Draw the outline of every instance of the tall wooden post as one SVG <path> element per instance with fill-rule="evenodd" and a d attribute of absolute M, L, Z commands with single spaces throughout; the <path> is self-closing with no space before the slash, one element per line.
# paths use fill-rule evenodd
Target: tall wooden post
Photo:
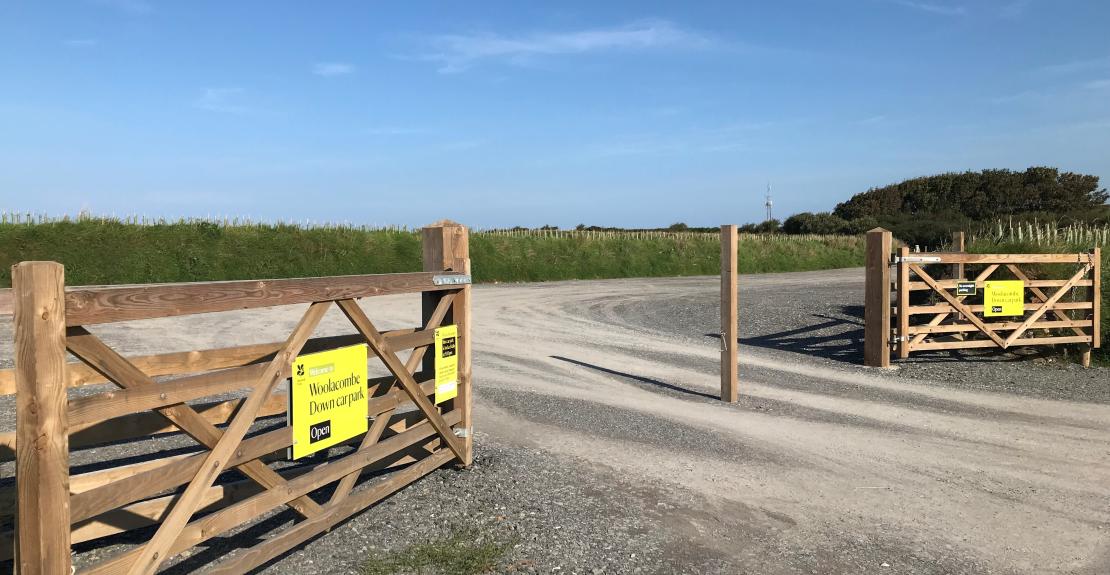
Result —
<path fill-rule="evenodd" d="M 444 320 L 444 325 L 455 324 L 458 330 L 458 395 L 444 408 L 449 411 L 457 407 L 462 410 L 461 428 L 464 434 L 462 438 L 466 457 L 462 465 L 469 466 L 472 462 L 472 417 L 471 358 L 472 352 L 471 329 L 471 286 L 465 284 L 457 294 L 452 305 L 452 310 Z M 423 270 L 432 272 L 450 271 L 471 274 L 467 228 L 460 224 L 445 220 L 426 227 L 422 231 Z M 422 302 L 423 320 L 426 325 L 444 292 L 424 292 Z M 429 374 L 434 373 L 434 354 L 430 353 L 425 356 L 424 371 Z"/>
<path fill-rule="evenodd" d="M 721 400 L 732 403 L 738 400 L 738 272 L 737 258 L 738 238 L 736 225 L 722 225 L 720 229 L 721 239 L 721 372 Z"/>
<path fill-rule="evenodd" d="M 910 340 L 908 336 L 909 318 L 908 312 L 910 295 L 909 266 L 904 263 L 905 258 L 910 254 L 908 246 L 902 246 L 899 251 L 899 255 L 902 260 L 897 266 L 897 290 L 898 328 L 897 332 L 898 338 L 897 346 L 899 359 L 909 358 Z"/>
<path fill-rule="evenodd" d="M 961 231 L 952 232 L 951 247 L 951 252 L 962 253 L 966 252 L 965 237 L 965 232 Z M 965 264 L 961 263 L 957 263 L 952 265 L 951 271 L 953 279 L 963 280 L 965 276 Z"/>
<path fill-rule="evenodd" d="M 881 228 L 876 228 L 867 232 L 866 239 L 865 325 L 864 360 L 865 365 L 875 367 L 890 367 L 890 350 L 891 288 L 889 267 L 892 241 L 891 233 Z"/>
<path fill-rule="evenodd" d="M 16 532 L 16 571 L 22 575 L 43 574 L 67 574 L 71 572 L 68 428 L 67 420 L 64 267 L 56 262 L 22 262 L 12 267 L 16 394 L 17 491 Z"/>
<path fill-rule="evenodd" d="M 1101 347 L 1101 249 L 1097 247 L 1091 250 L 1093 267 L 1091 273 L 1092 284 L 1091 299 L 1093 304 L 1092 317 L 1093 322 L 1092 333 L 1092 340 L 1090 346 L 1084 349 L 1081 356 L 1081 362 L 1084 367 L 1090 367 L 1092 350 Z"/>

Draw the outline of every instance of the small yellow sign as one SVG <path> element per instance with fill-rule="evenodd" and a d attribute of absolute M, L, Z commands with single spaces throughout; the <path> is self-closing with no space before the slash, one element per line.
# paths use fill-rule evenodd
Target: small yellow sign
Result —
<path fill-rule="evenodd" d="M 458 332 L 456 324 L 436 328 L 434 336 L 435 368 L 435 404 L 437 404 L 457 397 L 458 375 Z"/>
<path fill-rule="evenodd" d="M 293 434 L 292 459 L 298 459 L 368 432 L 367 362 L 368 354 L 367 345 L 363 344 L 299 356 L 292 362 L 292 379 L 289 397 L 290 404 L 288 415 Z"/>
<path fill-rule="evenodd" d="M 1004 280 L 1000 281 L 984 281 L 984 317 L 1011 316 L 1022 316 L 1024 312 L 1024 282 L 1020 280 Z"/>

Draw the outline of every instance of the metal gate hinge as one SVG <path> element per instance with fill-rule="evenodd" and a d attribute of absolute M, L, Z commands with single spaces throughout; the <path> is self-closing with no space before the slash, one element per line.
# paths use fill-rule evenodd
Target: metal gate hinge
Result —
<path fill-rule="evenodd" d="M 460 427 L 458 428 L 454 428 L 453 431 L 456 437 L 465 438 L 470 437 L 472 433 L 472 428 L 466 428 Z"/>
<path fill-rule="evenodd" d="M 432 279 L 433 285 L 439 286 L 448 285 L 467 285 L 472 283 L 471 276 L 467 274 L 454 274 L 450 275 L 435 275 Z"/>
<path fill-rule="evenodd" d="M 897 256 L 893 256 L 893 263 L 938 263 L 942 261 L 942 258 L 938 256 L 909 256 L 905 257 Z"/>

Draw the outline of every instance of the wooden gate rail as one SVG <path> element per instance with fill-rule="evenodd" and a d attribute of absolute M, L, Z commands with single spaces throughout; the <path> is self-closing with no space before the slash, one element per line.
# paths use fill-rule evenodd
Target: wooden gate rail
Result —
<path fill-rule="evenodd" d="M 907 246 L 892 254 L 890 233 L 880 228 L 867 233 L 867 288 L 865 330 L 865 365 L 883 367 L 888 366 L 892 352 L 904 359 L 915 351 L 984 348 L 1007 349 L 1014 346 L 1081 344 L 1083 365 L 1089 365 L 1091 349 L 1101 347 L 1101 250 L 1096 247 L 1089 252 L 1069 254 L 970 254 L 959 252 L 910 253 Z M 991 319 L 984 315 L 986 305 L 966 301 L 977 296 L 999 269 L 1023 282 L 1023 313 L 1018 317 Z M 1074 269 L 1061 279 L 1033 278 L 1020 266 L 1027 265 L 1074 265 Z M 910 296 L 915 292 L 928 292 L 940 299 L 939 303 L 911 304 Z M 984 266 L 974 278 L 964 278 L 967 266 Z M 1082 301 L 1060 301 L 1069 294 L 1083 293 Z M 974 288 L 974 295 L 956 293 L 961 286 Z M 933 273 L 955 273 L 953 278 L 933 277 Z M 914 320 L 919 315 L 933 315 L 928 321 Z M 956 237 L 952 244 L 962 246 L 962 237 Z M 890 282 L 892 266 L 895 280 Z"/>
<path fill-rule="evenodd" d="M 300 544 L 448 462 L 471 463 L 469 254 L 466 228 L 448 221 L 424 229 L 424 272 L 340 277 L 128 286 L 65 287 L 62 265 L 51 262 L 24 262 L 13 267 L 13 290 L 0 293 L 0 314 L 9 299 L 14 316 L 16 367 L 0 371 L 0 395 L 16 394 L 16 431 L 0 434 L 0 460 L 16 459 L 16 486 L 0 489 L 0 560 L 13 557 L 18 574 L 70 573 L 72 545 L 139 528 L 156 527 L 147 542 L 91 566 L 86 573 L 153 573 L 177 553 L 285 506 L 301 520 L 274 536 L 218 563 L 213 572 L 239 573 L 258 566 Z M 369 431 L 333 448 L 344 455 L 322 461 L 317 457 L 271 467 L 292 444 L 292 432 L 277 418 L 286 415 L 288 396 L 275 391 L 278 382 L 289 377 L 292 360 L 301 353 L 331 349 L 366 342 L 369 358 L 378 357 L 390 375 L 367 380 Z M 287 305 L 310 304 L 285 341 L 125 358 L 87 328 L 99 324 Z M 70 475 L 70 452 L 113 442 L 141 440 L 168 433 L 183 433 L 198 444 L 191 452 L 150 455 L 146 460 Z M 423 315 L 420 327 L 380 332 L 356 300 L 362 297 L 408 293 L 423 293 Z M 435 405 L 428 397 L 436 391 L 430 353 L 436 328 L 451 322 L 458 326 L 458 397 Z M 357 331 L 349 335 L 312 338 L 313 331 L 334 303 Z M 118 389 L 68 396 L 67 389 L 102 384 Z M 394 471 L 356 488 L 365 471 Z M 234 469 L 245 479 L 235 480 L 224 472 Z M 231 393 L 232 399 L 202 400 Z M 67 351 L 80 361 L 66 363 Z M 412 349 L 404 362 L 397 354 Z"/>

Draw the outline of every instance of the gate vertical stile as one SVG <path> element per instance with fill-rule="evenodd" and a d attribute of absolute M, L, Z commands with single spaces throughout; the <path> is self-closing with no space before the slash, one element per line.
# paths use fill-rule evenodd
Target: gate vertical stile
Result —
<path fill-rule="evenodd" d="M 897 264 L 897 275 L 898 279 L 897 292 L 898 314 L 898 327 L 896 336 L 898 345 L 899 359 L 905 359 L 909 357 L 910 347 L 909 326 L 909 301 L 910 297 L 909 274 L 909 267 L 906 259 L 909 254 L 909 246 L 902 246 L 899 251 L 899 260 Z"/>
<path fill-rule="evenodd" d="M 457 293 L 451 309 L 443 321 L 443 325 L 456 324 L 458 331 L 458 396 L 444 403 L 444 411 L 449 412 L 457 406 L 462 410 L 461 428 L 465 457 L 464 466 L 472 464 L 473 450 L 472 434 L 471 345 L 471 285 L 466 283 Z M 448 221 L 444 221 L 422 228 L 422 248 L 423 270 L 428 272 L 453 271 L 466 274 L 471 272 L 469 253 L 468 230 L 463 225 Z M 423 292 L 422 297 L 422 322 L 426 325 L 443 296 L 443 292 Z M 434 354 L 426 354 L 421 368 L 428 374 L 435 374 Z"/>

